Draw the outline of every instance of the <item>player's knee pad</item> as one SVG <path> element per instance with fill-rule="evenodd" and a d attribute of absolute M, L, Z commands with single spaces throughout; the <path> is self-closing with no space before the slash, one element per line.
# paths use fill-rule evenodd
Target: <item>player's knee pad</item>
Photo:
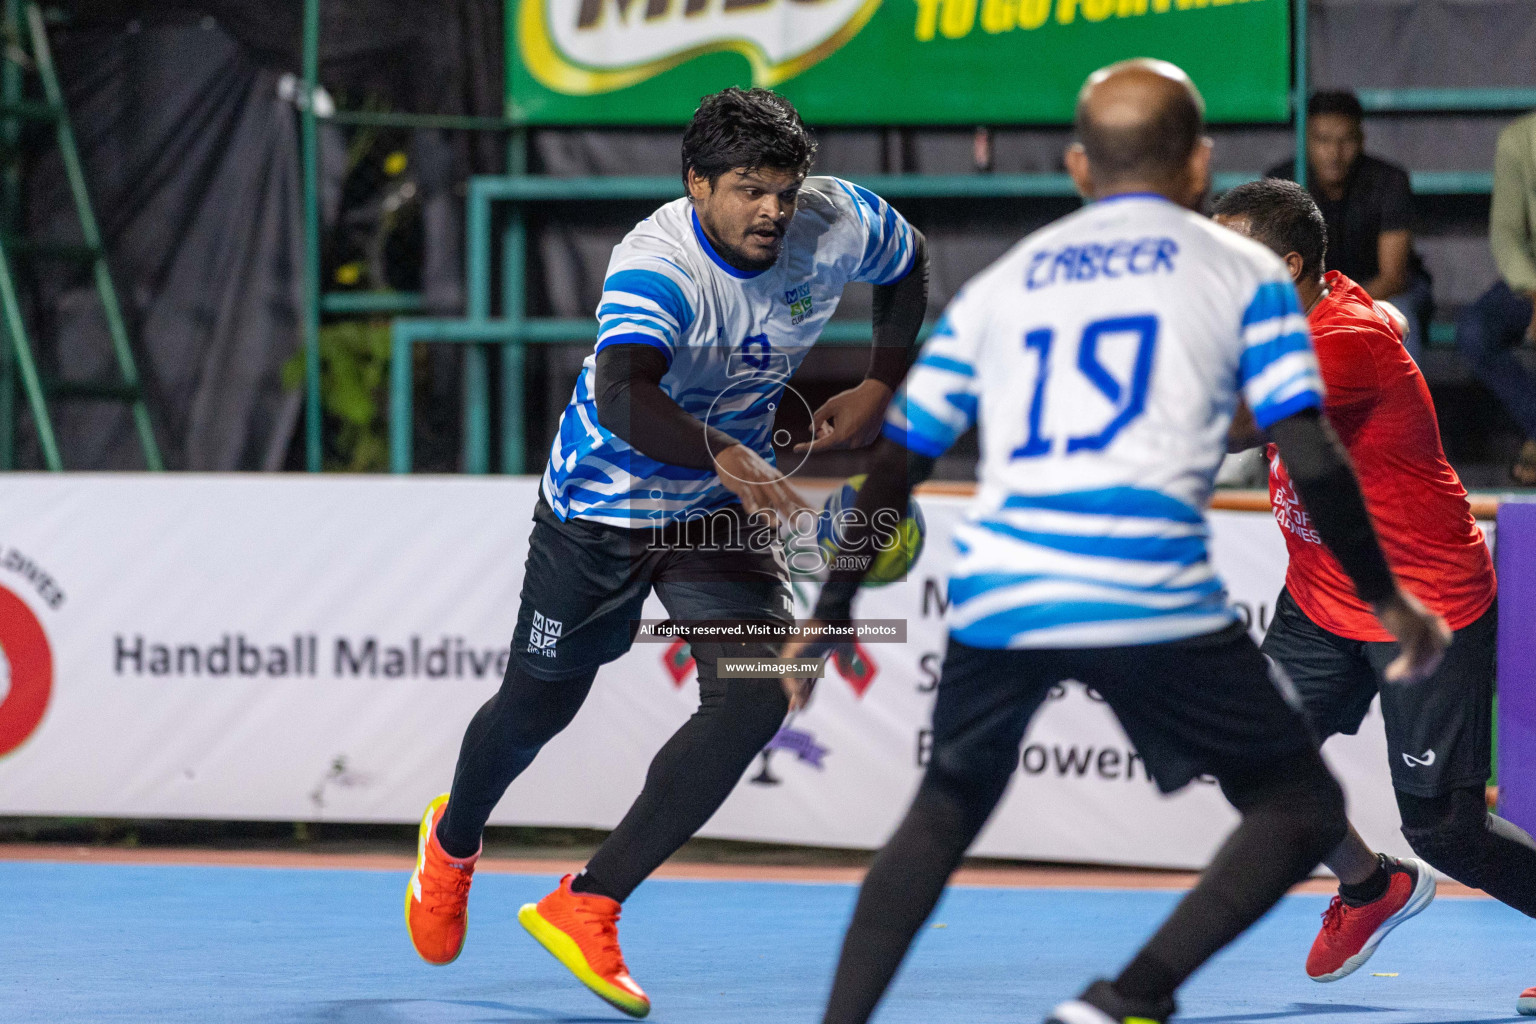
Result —
<path fill-rule="evenodd" d="M 1403 823 L 1401 831 L 1415 853 L 1434 867 L 1462 883 L 1477 888 L 1485 888 L 1490 842 L 1488 813 L 1483 793 L 1477 788 L 1463 788 L 1435 798 L 1421 798 L 1399 792 L 1397 796 Z"/>
<path fill-rule="evenodd" d="M 938 741 L 931 752 L 924 784 L 933 786 L 952 796 L 966 807 L 989 813 L 1010 781 L 1018 761 L 1017 747 L 1000 743 L 984 743 L 964 744 Z"/>
<path fill-rule="evenodd" d="M 1306 853 L 1320 861 L 1335 849 L 1345 836 L 1348 826 L 1343 790 L 1316 750 L 1308 750 L 1259 771 L 1250 770 L 1221 776 L 1219 780 L 1226 798 L 1246 817 L 1262 817 L 1271 829 L 1283 833 Z"/>
<path fill-rule="evenodd" d="M 1320 862 L 1334 851 L 1345 838 L 1349 828 L 1344 792 L 1340 784 L 1323 763 L 1320 756 L 1314 756 L 1316 769 L 1308 773 L 1304 791 L 1293 792 L 1287 799 L 1289 808 L 1306 817 L 1304 828 L 1306 853 Z"/>
<path fill-rule="evenodd" d="M 770 741 L 782 726 L 788 710 L 788 698 L 780 681 L 773 679 L 749 679 L 733 681 L 726 704 L 745 743 L 754 753 Z"/>
<path fill-rule="evenodd" d="M 763 644 L 695 644 L 694 653 L 700 691 L 701 711 L 732 731 L 741 734 L 748 744 L 759 741 L 758 748 L 767 743 L 779 729 L 788 710 L 788 698 L 780 681 L 775 678 L 742 677 L 734 679 L 720 672 L 719 659 L 725 657 L 772 659 L 777 656 L 775 651 Z"/>
<path fill-rule="evenodd" d="M 556 678 L 547 678 L 530 674 L 514 661 L 509 665 L 496 699 L 495 713 L 511 742 L 520 749 L 541 747 L 570 724 L 585 700 L 596 674 L 596 668 Z"/>

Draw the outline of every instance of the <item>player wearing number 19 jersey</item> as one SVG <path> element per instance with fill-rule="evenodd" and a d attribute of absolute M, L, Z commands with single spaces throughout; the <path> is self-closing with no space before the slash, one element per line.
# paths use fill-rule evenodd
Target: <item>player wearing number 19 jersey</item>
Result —
<path fill-rule="evenodd" d="M 1200 100 L 1183 71 L 1161 62 L 1131 61 L 1090 76 L 1077 107 L 1080 145 L 1068 151 L 1068 166 L 1090 205 L 1027 238 L 962 290 L 929 340 L 893 405 L 855 510 L 872 517 L 903 507 L 912 482 L 967 429 L 980 427 L 978 491 L 956 533 L 957 557 L 949 583 L 949 639 L 934 710 L 932 757 L 912 807 L 865 881 L 842 953 L 824 1024 L 864 1024 L 954 867 L 992 811 L 1017 767 L 1020 739 L 1052 686 L 1068 679 L 1091 686 L 1106 698 L 1163 791 L 1174 791 L 1204 772 L 1215 776 L 1243 818 L 1197 887 L 1115 982 L 1098 982 L 1051 1017 L 1059 1024 L 1112 1024 L 1169 1020 L 1175 990 L 1200 964 L 1262 915 L 1338 841 L 1345 829 L 1342 796 L 1304 722 L 1229 606 L 1209 558 L 1205 512 L 1238 394 L 1300 469 L 1298 487 L 1353 495 L 1353 506 L 1318 525 L 1370 601 L 1403 608 L 1404 629 L 1427 628 L 1432 620 L 1401 599 L 1369 527 L 1352 474 L 1318 415 L 1323 391 L 1304 318 L 1284 264 L 1262 247 L 1225 231 L 1192 211 L 1208 181 L 1209 143 L 1200 138 Z M 818 618 L 846 619 L 856 580 L 834 572 L 817 605 Z M 865 541 L 856 531 L 842 540 L 845 550 Z"/>

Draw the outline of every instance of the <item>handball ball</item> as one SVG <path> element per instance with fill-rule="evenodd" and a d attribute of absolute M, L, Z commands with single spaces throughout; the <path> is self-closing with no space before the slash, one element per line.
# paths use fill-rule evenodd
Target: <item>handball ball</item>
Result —
<path fill-rule="evenodd" d="M 909 502 L 906 516 L 899 525 L 893 538 L 887 530 L 883 539 L 878 533 L 874 539 L 885 541 L 862 580 L 867 585 L 883 585 L 903 579 L 922 552 L 927 528 L 920 508 L 914 497 Z M 851 478 L 828 496 L 818 522 L 818 544 L 830 563 L 837 554 L 839 537 L 837 533 L 847 525 L 839 514 L 854 508 L 858 492 L 867 477 L 862 474 Z"/>

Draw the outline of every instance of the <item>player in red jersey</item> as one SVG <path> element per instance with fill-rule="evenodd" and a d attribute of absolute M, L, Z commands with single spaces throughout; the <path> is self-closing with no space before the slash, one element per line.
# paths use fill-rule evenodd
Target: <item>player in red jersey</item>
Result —
<path fill-rule="evenodd" d="M 1307 317 L 1327 391 L 1324 412 L 1353 460 L 1388 563 L 1409 591 L 1445 620 L 1455 634 L 1442 665 L 1427 681 L 1406 686 L 1383 683 L 1383 672 L 1396 648 L 1318 537 L 1273 446 L 1269 448 L 1271 500 L 1290 554 L 1286 578 L 1262 650 L 1285 669 L 1321 736 L 1354 732 L 1379 691 L 1403 833 L 1418 857 L 1400 861 L 1372 851 L 1353 829 L 1327 862 L 1342 883 L 1306 964 L 1315 981 L 1336 981 L 1362 966 L 1388 931 L 1426 907 L 1436 892 L 1431 866 L 1536 917 L 1536 843 L 1521 829 L 1488 813 L 1484 794 L 1490 766 L 1490 719 L 1496 638 L 1496 579 L 1485 539 L 1471 512 L 1465 490 L 1443 454 L 1435 412 L 1423 377 L 1403 346 L 1395 314 L 1338 271 L 1324 273 L 1327 227 L 1309 194 L 1291 182 L 1268 179 L 1234 188 L 1216 203 L 1215 220 L 1270 247 L 1289 263 Z M 1261 443 L 1249 417 L 1233 429 L 1233 451 Z"/>

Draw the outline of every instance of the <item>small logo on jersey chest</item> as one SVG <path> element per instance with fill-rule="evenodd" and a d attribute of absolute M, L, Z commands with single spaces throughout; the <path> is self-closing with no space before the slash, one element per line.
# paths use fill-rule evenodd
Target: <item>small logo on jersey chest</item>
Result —
<path fill-rule="evenodd" d="M 792 325 L 797 325 L 804 321 L 813 311 L 813 301 L 811 295 L 811 285 L 806 283 L 784 291 L 785 300 L 789 307 Z"/>

